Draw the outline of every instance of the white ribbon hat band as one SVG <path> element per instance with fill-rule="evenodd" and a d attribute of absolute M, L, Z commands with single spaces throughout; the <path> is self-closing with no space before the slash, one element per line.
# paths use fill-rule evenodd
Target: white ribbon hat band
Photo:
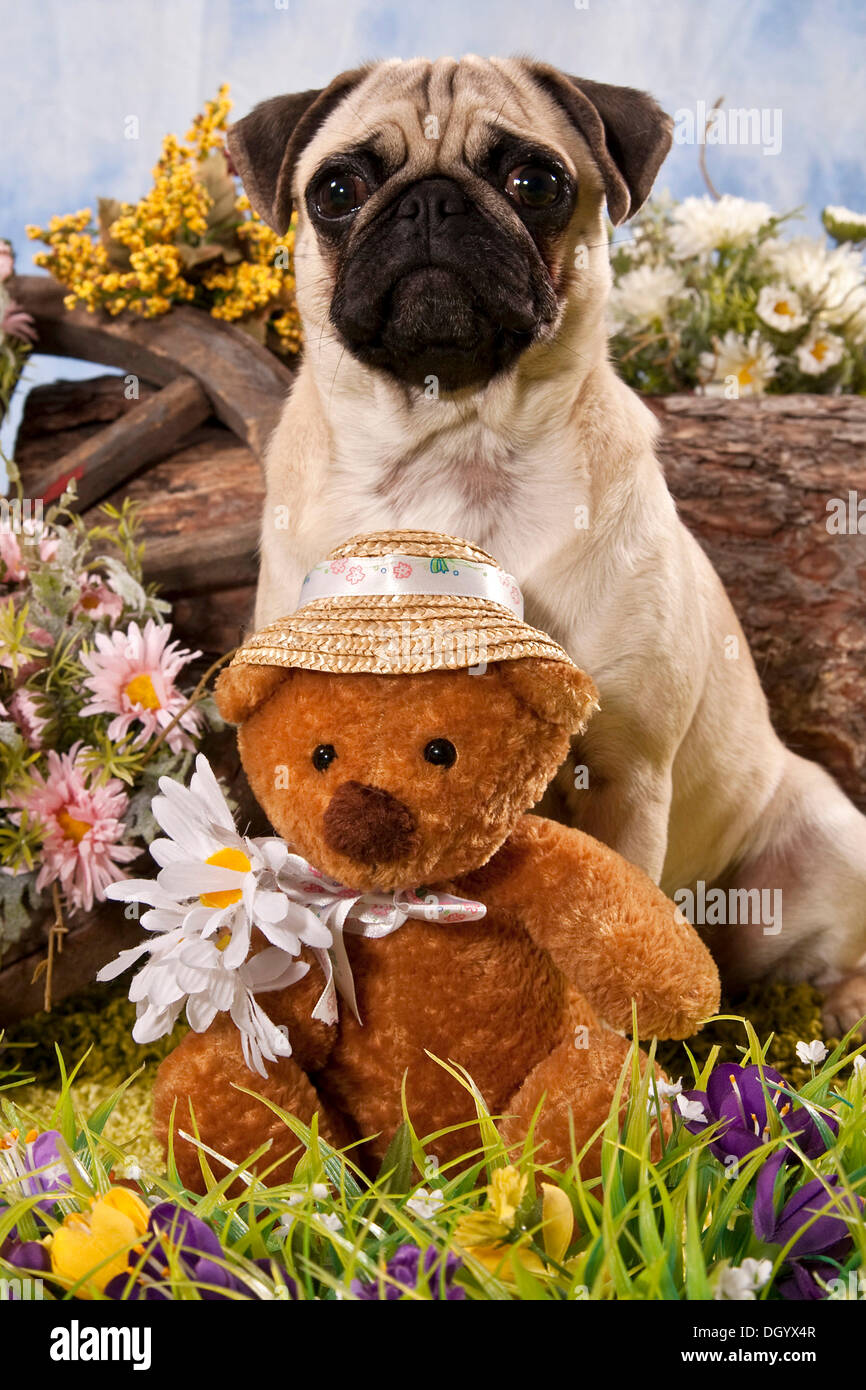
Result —
<path fill-rule="evenodd" d="M 446 556 L 431 557 L 399 553 L 377 556 L 355 556 L 319 562 L 305 578 L 301 592 L 300 607 L 319 599 L 338 597 L 391 595 L 408 596 L 448 595 L 486 600 L 505 607 L 522 622 L 524 612 L 523 597 L 516 580 L 493 564 Z"/>

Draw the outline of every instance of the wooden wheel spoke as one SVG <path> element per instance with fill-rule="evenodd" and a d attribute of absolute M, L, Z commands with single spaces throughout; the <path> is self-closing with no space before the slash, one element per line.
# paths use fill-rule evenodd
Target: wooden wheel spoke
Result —
<path fill-rule="evenodd" d="M 207 395 L 192 376 L 180 376 L 149 399 L 142 401 L 117 420 L 71 451 L 54 464 L 31 477 L 27 483 L 35 498 L 42 498 L 46 504 L 57 500 L 72 478 L 77 482 L 76 510 L 83 510 L 101 500 L 115 488 L 128 481 L 148 465 L 169 455 L 187 434 L 211 414 L 211 406 Z"/>

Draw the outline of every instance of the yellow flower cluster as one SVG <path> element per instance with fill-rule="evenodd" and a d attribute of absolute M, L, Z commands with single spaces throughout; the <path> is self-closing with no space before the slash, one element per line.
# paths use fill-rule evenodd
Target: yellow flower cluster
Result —
<path fill-rule="evenodd" d="M 252 317 L 269 323 L 281 353 L 297 352 L 301 344 L 301 330 L 294 299 L 293 228 L 282 242 L 253 212 L 244 194 L 234 200 L 233 212 L 214 229 L 208 218 L 214 203 L 203 167 L 214 151 L 223 149 L 230 102 L 227 84 L 194 120 L 183 145 L 173 134 L 165 137 L 151 190 L 136 204 L 119 204 L 119 213 L 99 237 L 93 230 L 90 208 L 66 217 L 53 217 L 47 229 L 27 227 L 29 237 L 45 242 L 48 249 L 33 258 L 71 291 L 64 300 L 69 309 L 79 304 L 92 312 L 101 309 L 112 315 L 128 310 L 147 318 L 159 316 L 179 302 L 194 302 L 219 319 L 242 322 Z"/>
<path fill-rule="evenodd" d="M 228 84 L 222 84 L 219 89 L 216 100 L 205 104 L 203 113 L 195 117 L 185 139 L 193 146 L 195 154 L 201 159 L 211 150 L 222 148 L 224 144 L 227 119 L 232 106 Z"/>

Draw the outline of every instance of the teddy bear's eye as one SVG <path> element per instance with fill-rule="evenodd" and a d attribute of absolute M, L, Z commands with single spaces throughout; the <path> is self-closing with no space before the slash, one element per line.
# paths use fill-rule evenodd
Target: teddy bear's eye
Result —
<path fill-rule="evenodd" d="M 439 766 L 450 767 L 455 763 L 457 756 L 456 748 L 450 740 L 442 738 L 437 738 L 428 742 L 424 750 L 424 759 L 430 763 Z"/>
<path fill-rule="evenodd" d="M 320 744 L 315 749 L 312 755 L 312 761 L 315 768 L 320 772 L 327 769 L 337 756 L 336 750 L 332 744 Z"/>

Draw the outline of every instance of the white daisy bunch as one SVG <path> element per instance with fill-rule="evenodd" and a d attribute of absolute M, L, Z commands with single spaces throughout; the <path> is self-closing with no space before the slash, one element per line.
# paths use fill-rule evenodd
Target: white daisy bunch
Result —
<path fill-rule="evenodd" d="M 148 906 L 140 922 L 153 937 L 123 952 L 97 974 L 100 981 L 111 980 L 145 955 L 146 963 L 131 982 L 130 997 L 138 1008 L 133 1035 L 138 1042 L 150 1042 L 170 1031 L 185 1007 L 189 1025 L 199 1033 L 209 1027 L 218 1012 L 228 1011 L 240 1031 L 246 1064 L 265 1076 L 264 1061 L 291 1055 L 291 1043 L 254 999 L 257 993 L 284 988 L 306 975 L 309 965 L 296 959 L 303 943 L 322 951 L 332 946 L 331 932 L 308 906 L 290 899 L 278 886 L 278 872 L 289 851 L 280 839 L 242 837 L 236 829 L 231 811 L 207 760 L 199 754 L 189 789 L 166 777 L 160 780 L 161 795 L 153 798 L 153 813 L 166 836 L 151 843 L 150 852 L 161 869 L 155 880 L 120 880 L 106 890 L 109 898 Z M 270 942 L 268 947 L 250 956 L 254 927 Z"/>
<path fill-rule="evenodd" d="M 838 207 L 824 209 L 823 224 L 837 245 L 821 237 L 782 237 L 779 233 L 786 218 L 776 215 L 768 204 L 726 195 L 719 199 L 691 197 L 679 203 L 662 194 L 637 219 L 630 237 L 613 245 L 614 282 L 609 317 L 614 355 L 628 384 L 648 393 L 696 390 L 733 399 L 773 392 L 866 392 L 866 271 L 862 255 L 866 242 L 866 215 Z"/>
<path fill-rule="evenodd" d="M 147 960 L 132 982 L 128 996 L 137 1006 L 134 1040 L 145 1043 L 169 1033 L 183 1010 L 194 1031 L 206 1031 L 219 1012 L 228 1012 L 240 1031 L 246 1065 L 266 1076 L 264 1062 L 291 1055 L 291 1041 L 256 1002 L 257 993 L 282 989 L 304 977 L 310 965 L 298 959 L 302 945 L 309 948 L 323 972 L 323 988 L 311 1016 L 333 1025 L 339 1019 L 338 993 L 360 1020 L 345 934 L 380 938 L 397 930 L 410 919 L 456 923 L 479 920 L 487 911 L 482 903 L 442 893 L 406 890 L 389 894 L 360 892 L 326 876 L 276 837 L 252 839 L 237 832 L 231 810 L 204 755 L 198 755 L 189 789 L 165 777 L 152 804 L 153 815 L 165 834 L 149 847 L 160 870 L 155 880 L 123 879 L 107 887 L 108 898 L 148 906 L 141 923 L 152 937 L 124 951 L 97 974 L 100 981 L 111 980 L 144 956 Z M 269 944 L 261 950 L 252 938 L 256 929 Z"/>

